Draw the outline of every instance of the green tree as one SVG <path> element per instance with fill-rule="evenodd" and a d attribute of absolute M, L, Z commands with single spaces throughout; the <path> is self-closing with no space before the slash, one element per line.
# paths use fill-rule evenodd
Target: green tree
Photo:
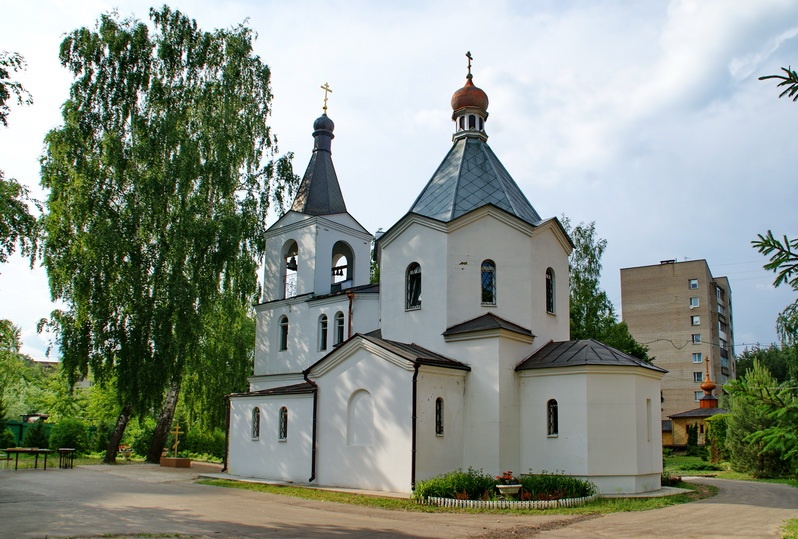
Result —
<path fill-rule="evenodd" d="M 101 16 L 94 31 L 83 27 L 68 34 L 61 44 L 60 61 L 75 77 L 63 109 L 63 125 L 47 134 L 41 184 L 50 190 L 44 222 L 43 258 L 53 298 L 66 304 L 50 317 L 71 383 L 90 372 L 99 384 L 115 381 L 120 413 L 106 451 L 105 462 L 113 462 L 129 418 L 161 407 L 167 390 L 177 393 L 186 362 L 197 356 L 208 313 L 223 296 L 248 306 L 257 296 L 257 268 L 264 249 L 264 224 L 271 201 L 281 206 L 299 181 L 291 169 L 290 154 L 275 160 L 275 139 L 267 123 L 271 98 L 269 69 L 253 51 L 253 31 L 244 25 L 206 33 L 189 17 L 165 7 L 151 10 L 152 31 L 144 22 L 112 13 Z"/>
<path fill-rule="evenodd" d="M 736 378 L 723 387 L 728 393 L 729 416 L 728 420 L 727 443 L 730 453 L 732 467 L 738 471 L 749 473 L 757 477 L 779 477 L 789 473 L 792 467 L 791 460 L 795 459 L 797 446 L 795 422 L 798 417 L 798 407 L 794 395 L 790 396 L 789 390 L 779 387 L 778 382 L 760 362 L 755 360 L 752 367 L 744 378 Z"/>
<path fill-rule="evenodd" d="M 569 257 L 570 277 L 570 336 L 571 340 L 584 339 L 595 339 L 626 353 L 649 362 L 647 347 L 637 342 L 631 334 L 626 323 L 618 321 L 614 307 L 605 291 L 600 288 L 601 258 L 607 246 L 607 240 L 597 237 L 594 222 L 572 226 L 569 219 L 563 215 L 562 222 L 574 245 L 574 249 Z"/>
<path fill-rule="evenodd" d="M 29 212 L 29 203 L 39 206 L 37 202 L 30 197 L 28 189 L 12 178 L 6 180 L 4 173 L 0 169 L 0 263 L 5 262 L 15 251 L 18 244 L 23 255 L 34 255 L 37 247 L 38 231 L 36 218 Z M 32 104 L 31 96 L 18 81 L 12 79 L 12 74 L 25 70 L 25 62 L 23 57 L 17 53 L 2 51 L 0 55 L 0 125 L 7 128 L 10 111 L 9 101 L 14 95 L 18 105 Z"/>
<path fill-rule="evenodd" d="M 31 394 L 36 394 L 44 383 L 44 374 L 40 366 L 35 364 L 32 359 L 20 352 L 20 329 L 7 320 L 0 320 L 0 421 L 6 418 L 17 416 L 21 414 L 39 411 L 34 409 L 35 404 L 31 404 Z"/>
<path fill-rule="evenodd" d="M 798 378 L 798 346 L 794 345 L 790 346 L 780 346 L 773 344 L 765 348 L 755 347 L 750 349 L 746 349 L 736 358 L 738 378 L 746 376 L 747 371 L 751 370 L 755 361 L 765 366 L 778 383 L 782 383 L 792 378 Z"/>
<path fill-rule="evenodd" d="M 785 75 L 770 75 L 759 77 L 759 80 L 765 80 L 774 79 L 782 81 L 776 86 L 785 88 L 779 96 L 779 98 L 786 96 L 793 99 L 793 101 L 798 101 L 798 74 L 790 67 L 786 68 L 781 68 Z"/>
<path fill-rule="evenodd" d="M 764 235 L 759 234 L 757 240 L 752 241 L 752 245 L 762 254 L 770 257 L 769 262 L 764 265 L 765 269 L 776 273 L 776 278 L 773 284 L 776 288 L 785 283 L 798 293 L 798 238 L 789 239 L 786 235 L 779 239 L 775 238 L 771 230 Z M 785 308 L 777 319 L 777 329 L 781 342 L 787 345 L 798 344 L 798 299 L 795 302 Z"/>

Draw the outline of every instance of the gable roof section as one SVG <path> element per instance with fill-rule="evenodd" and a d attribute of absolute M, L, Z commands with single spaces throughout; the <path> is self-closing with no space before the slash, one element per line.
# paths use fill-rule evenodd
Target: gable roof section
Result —
<path fill-rule="evenodd" d="M 640 367 L 664 373 L 668 371 L 643 361 L 592 339 L 570 341 L 550 342 L 537 351 L 517 366 L 515 371 L 561 367 L 593 365 Z"/>
<path fill-rule="evenodd" d="M 671 415 L 667 416 L 673 419 L 686 418 L 701 418 L 710 417 L 715 415 L 727 413 L 727 410 L 720 408 L 697 408 L 692 410 Z"/>
<path fill-rule="evenodd" d="M 536 337 L 530 330 L 508 321 L 491 313 L 487 313 L 478 317 L 450 327 L 443 333 L 445 337 L 489 330 L 498 329 L 502 329 L 530 337 Z"/>
<path fill-rule="evenodd" d="M 484 205 L 491 204 L 533 225 L 540 223 L 541 218 L 486 142 L 474 137 L 466 137 L 456 140 L 440 165 L 411 208 L 409 213 L 415 213 L 445 222 L 452 220 Z"/>
<path fill-rule="evenodd" d="M 460 370 L 471 371 L 470 366 L 458 361 L 436 353 L 413 343 L 409 344 L 391 340 L 381 339 L 381 330 L 377 330 L 368 334 L 360 335 L 363 339 L 367 340 L 409 361 L 415 365 L 423 365 L 436 366 Z"/>
<path fill-rule="evenodd" d="M 297 384 L 267 389 L 242 393 L 237 393 L 229 394 L 228 397 L 254 397 L 258 396 L 287 395 L 310 394 L 315 393 L 315 387 L 311 384 L 307 382 Z"/>

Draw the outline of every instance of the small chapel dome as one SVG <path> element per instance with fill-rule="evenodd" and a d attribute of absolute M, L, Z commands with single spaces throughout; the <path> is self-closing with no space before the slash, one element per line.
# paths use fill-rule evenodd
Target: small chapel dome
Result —
<path fill-rule="evenodd" d="M 711 379 L 707 378 L 700 386 L 701 389 L 707 393 L 711 393 L 716 387 L 716 385 Z"/>
<path fill-rule="evenodd" d="M 334 132 L 334 123 L 325 113 L 314 121 L 313 127 L 314 131 L 325 131 Z"/>
<path fill-rule="evenodd" d="M 454 93 L 451 99 L 451 105 L 454 112 L 464 108 L 476 108 L 486 113 L 489 102 L 487 95 L 484 91 L 473 84 L 472 76 L 469 72 L 465 85 Z"/>

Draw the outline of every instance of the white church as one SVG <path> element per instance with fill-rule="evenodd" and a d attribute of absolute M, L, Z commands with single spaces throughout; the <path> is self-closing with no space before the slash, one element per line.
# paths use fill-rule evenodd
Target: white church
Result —
<path fill-rule="evenodd" d="M 542 219 L 487 144 L 488 96 L 473 84 L 470 65 L 466 83 L 451 98 L 455 129 L 452 146 L 407 213 L 376 240 L 374 255 L 379 266 L 379 284 L 370 284 L 371 236 L 348 212 L 331 157 L 334 123 L 325 113 L 314 122 L 314 152 L 290 211 L 269 228 L 262 303 L 256 306 L 257 330 L 254 371 L 248 392 L 229 396 L 229 425 L 226 470 L 231 475 L 297 483 L 410 493 L 417 482 L 449 471 L 471 467 L 490 474 L 556 471 L 592 480 L 602 493 L 638 493 L 661 488 L 660 381 L 665 371 L 594 341 L 569 341 L 569 238 L 557 218 Z"/>

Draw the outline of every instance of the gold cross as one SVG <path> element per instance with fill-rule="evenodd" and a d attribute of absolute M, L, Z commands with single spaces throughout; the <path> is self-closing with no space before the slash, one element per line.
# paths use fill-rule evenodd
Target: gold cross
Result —
<path fill-rule="evenodd" d="M 469 50 L 466 54 L 466 56 L 468 59 L 468 75 L 470 78 L 471 74 L 471 62 L 473 59 L 473 58 L 471 54 Z"/>
<path fill-rule="evenodd" d="M 174 457 L 177 458 L 178 449 L 179 441 L 179 435 L 184 433 L 180 431 L 178 422 L 177 424 L 176 422 L 171 432 L 174 436 L 175 440 L 174 444 L 172 447 L 174 451 Z"/>
<path fill-rule="evenodd" d="M 321 87 L 321 89 L 323 89 L 325 93 L 324 98 L 324 102 L 323 109 L 325 115 L 327 111 L 327 107 L 328 93 L 332 93 L 332 90 L 327 82 L 325 82 Z"/>

